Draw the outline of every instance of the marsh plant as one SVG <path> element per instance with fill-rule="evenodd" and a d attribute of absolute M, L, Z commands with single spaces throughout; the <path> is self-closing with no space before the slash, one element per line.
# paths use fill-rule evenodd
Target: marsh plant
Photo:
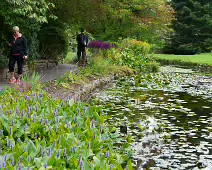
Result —
<path fill-rule="evenodd" d="M 72 100 L 68 100 L 64 101 L 49 97 L 47 93 L 43 91 L 38 91 L 18 92 L 12 88 L 6 88 L 0 91 L 0 165 L 0 169 L 74 169 L 84 169 L 88 170 L 101 169 L 123 169 L 128 165 L 128 169 L 132 169 L 132 164 L 130 160 L 131 154 L 131 150 L 129 144 L 124 142 L 120 145 L 116 145 L 121 141 L 119 134 L 110 132 L 105 121 L 107 116 L 105 112 L 103 112 L 101 107 L 89 106 L 83 103 L 73 103 Z"/>
<path fill-rule="evenodd" d="M 22 78 L 22 83 L 19 87 L 25 91 L 26 90 L 38 90 L 43 86 L 41 82 L 41 77 L 42 79 L 41 75 L 35 72 L 34 71 L 31 75 L 29 74 L 24 75 Z"/>

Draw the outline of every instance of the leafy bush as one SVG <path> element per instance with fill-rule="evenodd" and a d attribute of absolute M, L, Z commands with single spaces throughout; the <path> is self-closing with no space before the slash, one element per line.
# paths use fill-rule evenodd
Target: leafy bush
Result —
<path fill-rule="evenodd" d="M 136 56 L 136 55 L 144 57 L 147 57 L 145 56 L 149 53 L 150 49 L 150 45 L 148 43 L 136 40 L 137 39 L 132 39 L 129 38 L 125 39 L 121 42 L 120 47 L 121 48 L 125 48 L 123 49 L 128 48 L 131 52 L 132 54 Z"/>
<path fill-rule="evenodd" d="M 42 29 L 41 28 L 40 37 L 40 42 L 41 54 L 41 58 L 48 59 L 52 59 L 59 60 L 63 58 L 67 55 L 68 51 L 69 44 L 68 43 L 68 37 L 65 32 L 66 31 L 58 27 L 50 26 L 51 27 L 46 27 Z"/>
<path fill-rule="evenodd" d="M 153 62 L 152 58 L 151 58 L 146 54 L 148 54 L 150 50 L 150 46 L 148 43 L 135 40 L 136 39 L 131 39 L 127 38 L 129 39 L 125 39 L 120 43 L 119 48 L 110 50 L 108 55 L 115 64 L 121 65 L 125 65 L 136 70 L 140 72 L 142 71 L 146 71 L 148 72 L 152 71 L 152 68 L 147 68 L 151 66 L 146 64 L 149 62 Z M 157 70 L 156 67 L 153 70 Z"/>
<path fill-rule="evenodd" d="M 9 59 L 7 56 L 0 54 L 0 68 L 7 68 L 8 67 Z"/>

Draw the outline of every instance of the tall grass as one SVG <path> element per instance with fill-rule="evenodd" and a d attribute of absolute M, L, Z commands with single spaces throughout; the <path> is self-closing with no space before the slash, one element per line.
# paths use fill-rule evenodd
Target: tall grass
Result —
<path fill-rule="evenodd" d="M 30 75 L 31 74 L 27 74 L 22 77 L 22 81 L 24 85 L 25 86 L 29 89 L 35 90 L 39 90 L 41 87 L 42 86 L 41 79 L 42 78 L 41 75 L 35 72 L 34 72 Z"/>

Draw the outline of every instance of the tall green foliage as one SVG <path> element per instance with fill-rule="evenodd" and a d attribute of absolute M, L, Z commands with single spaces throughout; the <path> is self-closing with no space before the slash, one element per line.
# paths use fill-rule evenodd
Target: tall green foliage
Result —
<path fill-rule="evenodd" d="M 20 30 L 24 35 L 27 39 L 29 47 L 29 59 L 33 58 L 38 57 L 39 53 L 39 42 L 37 36 L 40 29 L 41 24 L 47 22 L 47 18 L 55 18 L 55 17 L 50 11 L 51 8 L 54 8 L 54 4 L 47 2 L 43 0 L 2 0 L 0 4 L 0 43 L 1 53 L 5 56 L 3 57 L 8 56 L 9 47 L 8 49 L 7 46 L 9 37 L 11 34 L 11 30 L 12 26 L 16 25 L 20 27 Z"/>
<path fill-rule="evenodd" d="M 105 0 L 102 4 L 102 8 L 103 12 L 102 21 L 101 27 L 97 28 L 101 30 L 96 30 L 95 21 L 91 25 L 93 30 L 97 33 L 101 33 L 101 36 L 105 39 L 109 39 L 116 40 L 120 37 L 122 38 L 131 37 L 135 37 L 140 40 L 147 41 L 154 44 L 159 37 L 160 41 L 169 30 L 168 26 L 171 22 L 173 15 L 172 8 L 168 5 L 166 1 L 160 0 L 139 0 L 141 1 L 133 0 L 128 1 L 126 0 Z"/>
<path fill-rule="evenodd" d="M 212 50 L 212 15 L 212 1 L 208 0 L 203 1 L 201 0 L 188 0 L 190 1 L 185 0 L 181 1 L 177 0 L 172 0 L 171 3 L 176 12 L 176 19 L 173 23 L 173 28 L 175 32 L 171 37 L 171 39 L 170 43 L 167 48 L 169 52 L 179 54 L 192 54 L 200 52 L 207 52 Z"/>
<path fill-rule="evenodd" d="M 50 2 L 54 3 L 56 7 L 53 13 L 58 16 L 59 22 L 65 23 L 72 28 L 73 34 L 77 34 L 76 33 L 77 28 L 83 27 L 89 32 L 99 39 L 108 41 L 109 40 L 116 41 L 120 38 L 135 37 L 140 40 L 146 41 L 158 44 L 164 37 L 169 30 L 168 24 L 169 25 L 173 17 L 173 12 L 172 8 L 168 5 L 166 0 L 104 0 L 95 0 L 89 1 L 81 0 L 77 1 L 73 0 L 65 1 L 50 0 Z"/>

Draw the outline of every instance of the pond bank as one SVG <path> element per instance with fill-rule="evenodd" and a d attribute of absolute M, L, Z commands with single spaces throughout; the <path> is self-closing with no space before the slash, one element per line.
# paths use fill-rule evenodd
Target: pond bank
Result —
<path fill-rule="evenodd" d="M 92 95 L 92 92 L 95 90 L 103 87 L 110 83 L 112 81 L 121 77 L 125 76 L 129 76 L 135 74 L 131 71 L 133 70 L 123 70 L 123 72 L 116 72 L 116 73 L 101 77 L 91 78 L 89 78 L 88 82 L 85 82 L 81 84 L 69 84 L 67 87 L 56 85 L 56 80 L 49 81 L 45 86 L 45 90 L 50 94 L 57 98 L 64 100 L 68 100 L 71 99 L 75 101 L 85 101 L 89 99 Z"/>
<path fill-rule="evenodd" d="M 191 67 L 200 72 L 212 73 L 212 66 L 204 64 L 200 64 L 196 63 L 188 62 L 180 60 L 172 60 L 157 58 L 154 59 L 162 65 L 177 65 L 182 67 L 182 66 L 184 67 L 191 68 Z"/>

